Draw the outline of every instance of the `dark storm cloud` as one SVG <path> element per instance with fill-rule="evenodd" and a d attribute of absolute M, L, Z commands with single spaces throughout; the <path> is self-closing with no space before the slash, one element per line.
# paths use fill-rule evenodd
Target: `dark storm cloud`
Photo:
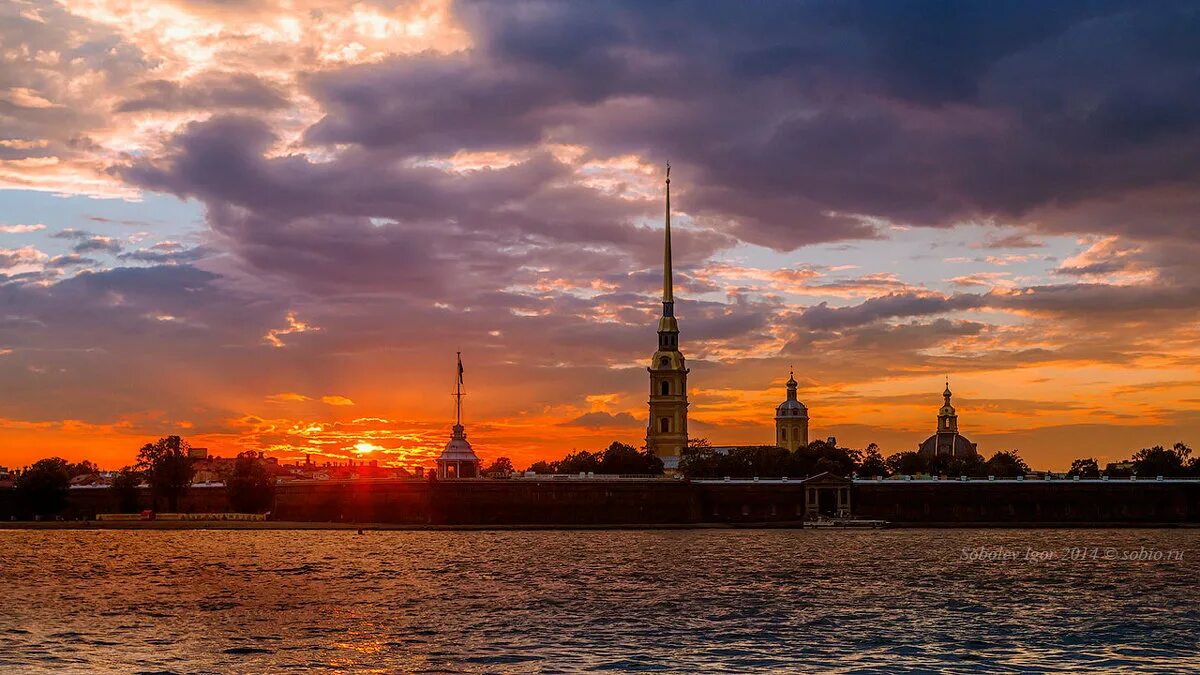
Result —
<path fill-rule="evenodd" d="M 600 411 L 586 413 L 561 424 L 561 426 L 576 427 L 599 428 L 628 427 L 637 427 L 642 425 L 641 421 L 633 417 L 630 413 L 622 412 L 614 414 Z"/>
<path fill-rule="evenodd" d="M 438 279 L 459 262 L 463 279 L 488 277 L 496 289 L 511 270 L 574 258 L 599 266 L 623 263 L 619 254 L 597 254 L 600 246 L 650 265 L 656 242 L 632 222 L 653 213 L 652 206 L 572 185 L 570 169 L 536 148 L 543 141 L 583 144 L 592 158 L 630 153 L 675 161 L 686 211 L 713 230 L 682 232 L 680 249 L 698 260 L 738 239 L 779 249 L 817 242 L 882 236 L 874 219 L 940 226 L 966 219 L 1028 220 L 1034 229 L 1132 228 L 1128 222 L 1070 224 L 1050 213 L 1151 189 L 1171 191 L 1200 176 L 1199 47 L 1183 38 L 1200 26 L 1198 11 L 1185 5 L 921 3 L 777 4 L 746 8 L 717 3 L 466 3 L 455 10 L 472 35 L 474 48 L 449 54 L 424 53 L 317 72 L 301 82 L 325 113 L 304 135 L 309 144 L 339 144 L 332 161 L 314 162 L 301 155 L 266 155 L 277 139 L 264 121 L 227 116 L 192 124 L 168 145 L 168 155 L 124 167 L 120 175 L 144 187 L 202 199 L 222 241 L 251 265 L 303 278 L 308 286 L 447 285 Z M 489 149 L 526 150 L 530 158 L 512 167 L 456 174 L 413 159 Z M 1180 203 L 1163 231 L 1174 238 L 1195 230 Z M 175 100 L 186 90 L 150 84 L 148 100 Z M 1008 237 L 990 246 L 1030 247 L 1030 239 Z"/>
<path fill-rule="evenodd" d="M 176 111 L 194 109 L 237 109 L 270 110 L 285 107 L 288 103 L 286 92 L 252 74 L 242 73 L 208 73 L 182 83 L 166 80 L 150 80 L 139 84 L 135 87 L 136 93 L 117 104 L 115 111 L 119 113 L 149 111 Z"/>
<path fill-rule="evenodd" d="M 452 288 L 498 289 L 520 278 L 523 269 L 557 269 L 557 273 L 589 281 L 605 273 L 659 260 L 661 240 L 650 230 L 633 222 L 658 205 L 610 197 L 591 189 L 563 183 L 569 169 L 545 153 L 509 167 L 454 174 L 430 167 L 402 165 L 394 157 L 363 149 L 347 151 L 332 162 L 315 163 L 301 156 L 263 157 L 274 136 L 263 122 L 229 116 L 192 124 L 173 141 L 172 154 L 155 162 L 140 162 L 118 169 L 123 176 L 148 188 L 201 199 L 208 205 L 208 222 L 228 248 L 254 266 L 271 273 L 286 274 L 313 288 L 350 286 L 416 290 L 433 296 Z M 733 242 L 728 236 L 705 230 L 682 230 L 678 236 L 681 259 L 699 261 Z M 566 259 L 573 260 L 569 269 L 560 266 Z"/>
<path fill-rule="evenodd" d="M 1146 317 L 1152 312 L 1165 312 L 1195 314 L 1200 307 L 1200 289 L 1194 286 L 1126 285 L 1076 283 L 1032 286 L 1015 291 L 995 291 L 985 294 L 958 293 L 950 295 L 908 292 L 875 297 L 858 304 L 842 307 L 831 307 L 823 302 L 808 308 L 800 314 L 795 326 L 804 331 L 835 331 L 872 325 L 883 321 L 915 319 L 976 309 L 989 309 L 1044 315 L 1048 317 L 1086 321 L 1096 320 L 1098 331 L 1101 324 L 1122 317 Z"/>
<path fill-rule="evenodd" d="M 809 330 L 837 330 L 870 324 L 880 320 L 887 319 L 929 316 L 979 307 L 982 303 L 981 296 L 965 294 L 947 296 L 907 292 L 890 294 L 869 299 L 857 305 L 842 307 L 830 307 L 824 302 L 806 309 L 799 318 L 800 327 Z"/>
<path fill-rule="evenodd" d="M 761 5 L 753 11 L 720 3 L 609 3 L 603 4 L 463 3 L 458 10 L 477 43 L 475 50 L 446 57 L 424 55 L 322 75 L 309 85 L 330 114 L 309 133 L 313 141 L 398 146 L 414 152 L 450 152 L 459 148 L 520 146 L 545 138 L 584 142 L 598 154 L 632 152 L 670 158 L 686 170 L 694 196 L 688 210 L 729 220 L 743 239 L 780 248 L 821 241 L 874 235 L 857 214 L 932 226 L 988 215 L 1018 221 L 1041 207 L 1084 202 L 1150 186 L 1175 185 L 1200 175 L 1198 83 L 1197 10 L 1187 5 L 1114 3 L 869 3 Z"/>

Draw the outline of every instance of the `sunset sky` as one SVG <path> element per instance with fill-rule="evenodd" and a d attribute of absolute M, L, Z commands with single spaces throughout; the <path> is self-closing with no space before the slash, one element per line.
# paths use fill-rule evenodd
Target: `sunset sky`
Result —
<path fill-rule="evenodd" d="M 282 457 L 429 465 L 453 424 L 454 351 L 464 352 L 467 435 L 485 462 L 505 454 L 519 466 L 617 440 L 642 444 L 661 278 L 663 165 L 671 163 L 677 314 L 690 369 L 690 432 L 718 444 L 771 443 L 774 411 L 793 365 L 815 438 L 836 436 L 842 445 L 912 451 L 931 432 L 948 375 L 964 432 L 986 454 L 1016 447 L 1034 468 L 1064 469 L 1075 456 L 1116 460 L 1143 446 L 1200 440 L 1200 7 L 1162 2 L 817 3 L 585 2 L 327 2 L 303 0 L 0 0 L 0 465 L 19 466 L 50 454 L 118 469 L 148 440 L 174 433 L 225 457 L 250 448 Z"/>

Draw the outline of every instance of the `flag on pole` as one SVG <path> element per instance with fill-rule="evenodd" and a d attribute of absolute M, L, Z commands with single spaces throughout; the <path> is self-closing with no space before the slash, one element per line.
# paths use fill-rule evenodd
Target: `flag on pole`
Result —
<path fill-rule="evenodd" d="M 457 362 L 458 380 L 459 384 L 464 384 L 463 375 L 464 371 L 461 359 L 461 353 L 458 353 L 458 364 Z"/>

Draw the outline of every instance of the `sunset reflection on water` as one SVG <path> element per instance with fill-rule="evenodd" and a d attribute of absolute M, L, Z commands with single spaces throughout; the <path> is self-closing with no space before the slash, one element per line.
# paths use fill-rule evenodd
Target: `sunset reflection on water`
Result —
<path fill-rule="evenodd" d="M 290 669 L 344 672 L 541 670 L 559 668 L 710 670 L 868 668 L 1003 669 L 1120 668 L 1196 669 L 1200 615 L 1193 602 L 1200 534 L 1189 530 L 912 530 L 819 532 L 780 530 L 542 531 L 371 531 L 360 537 L 352 531 L 24 531 L 0 531 L 0 578 L 6 590 L 5 612 L 0 617 L 0 670 L 182 671 L 255 672 Z M 1180 551 L 1180 558 L 1167 562 L 994 555 L 994 551 L 1054 551 L 1066 547 Z"/>

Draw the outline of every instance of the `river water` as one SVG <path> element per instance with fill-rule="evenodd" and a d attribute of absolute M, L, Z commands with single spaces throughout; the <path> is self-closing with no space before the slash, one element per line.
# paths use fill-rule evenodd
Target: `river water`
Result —
<path fill-rule="evenodd" d="M 187 673 L 655 670 L 682 672 L 836 670 L 861 672 L 911 670 L 1200 670 L 1200 530 L 901 530 L 865 531 L 728 530 L 565 531 L 286 531 L 51 531 L 0 530 L 0 672 L 106 672 Z"/>

